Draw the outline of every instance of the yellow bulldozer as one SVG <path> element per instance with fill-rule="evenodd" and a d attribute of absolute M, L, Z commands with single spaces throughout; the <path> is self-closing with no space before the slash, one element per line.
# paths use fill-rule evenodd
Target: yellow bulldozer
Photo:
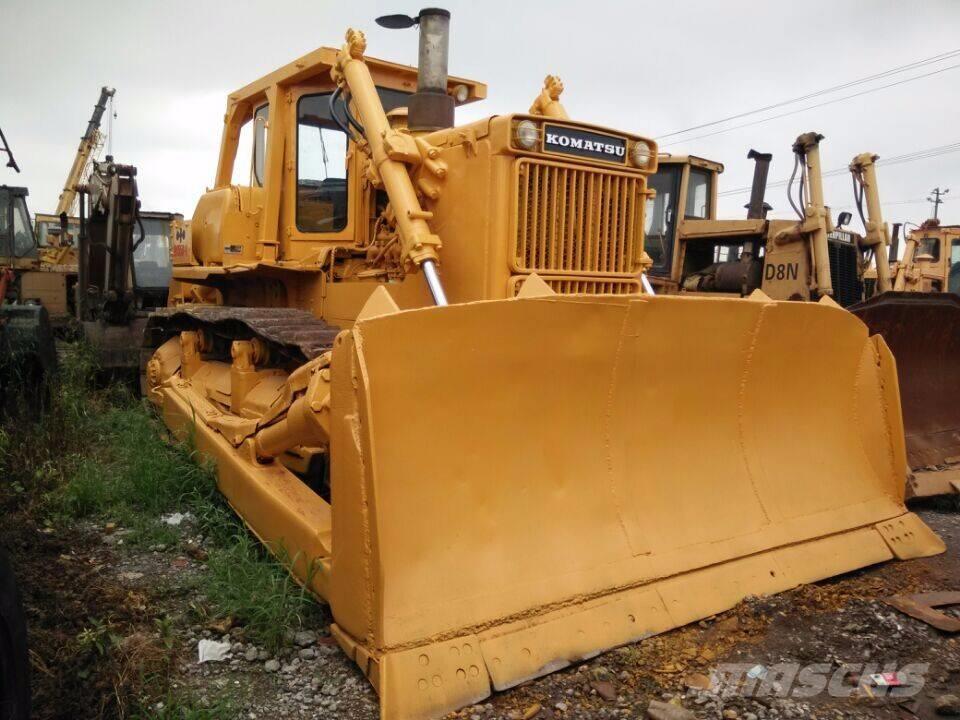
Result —
<path fill-rule="evenodd" d="M 350 29 L 341 48 L 320 48 L 229 95 L 215 183 L 199 200 L 188 235 L 175 245 L 170 307 L 151 316 L 144 341 L 155 350 L 144 371 L 150 396 L 170 428 L 215 460 L 220 490 L 256 535 L 333 611 L 332 634 L 379 691 L 383 719 L 433 718 L 564 666 L 729 608 L 749 594 L 768 594 L 882 561 L 930 555 L 945 546 L 904 504 L 904 445 L 894 362 L 883 341 L 833 303 L 788 303 L 754 293 L 749 298 L 656 296 L 645 291 L 644 220 L 659 153 L 646 136 L 570 119 L 560 102 L 561 82 L 551 75 L 529 111 L 454 124 L 455 106 L 485 98 L 485 84 L 447 75 L 449 12 L 433 9 L 378 20 L 384 27 L 420 27 L 417 69 L 367 57 L 365 35 Z M 230 184 L 244 126 L 253 137 L 249 186 Z"/>
<path fill-rule="evenodd" d="M 942 224 L 931 218 L 907 235 L 902 259 L 897 260 L 900 226 L 895 224 L 887 291 L 874 270 L 868 270 L 864 277 L 866 300 L 850 308 L 872 331 L 883 335 L 895 355 L 902 398 L 908 463 L 911 469 L 908 486 L 909 493 L 916 496 L 960 493 L 960 410 L 954 390 L 960 381 L 957 359 L 960 346 L 960 226 Z M 882 225 L 878 201 L 870 220 Z"/>
<path fill-rule="evenodd" d="M 853 178 L 855 204 L 865 230 L 864 235 L 844 229 L 852 215 L 842 211 L 835 225 L 824 199 L 820 155 L 821 134 L 811 132 L 799 136 L 793 146 L 796 164 L 786 193 L 799 219 L 768 219 L 765 195 L 770 155 L 751 150 L 747 157 L 756 163 L 746 219 L 717 219 L 717 179 L 724 165 L 694 156 L 662 156 L 651 184 L 658 194 L 648 201 L 646 251 L 652 257 L 651 284 L 660 292 L 670 293 L 745 296 L 758 289 L 776 300 L 816 300 L 827 296 L 859 317 L 873 333 L 882 336 L 896 358 L 902 401 L 909 469 L 908 497 L 958 492 L 960 484 L 960 436 L 960 409 L 950 391 L 960 380 L 954 368 L 960 315 L 960 300 L 955 293 L 960 275 L 960 229 L 927 222 L 908 238 L 903 260 L 896 262 L 899 226 L 894 227 L 893 240 L 882 216 L 876 169 L 877 155 L 862 152 L 848 165 Z"/>
<path fill-rule="evenodd" d="M 717 178 L 724 168 L 722 164 L 693 156 L 662 156 L 651 184 L 658 194 L 649 203 L 646 225 L 646 250 L 655 261 L 650 271 L 651 282 L 658 292 L 745 296 L 758 289 L 773 299 L 810 301 L 828 297 L 844 308 L 863 300 L 863 276 L 871 265 L 886 268 L 889 239 L 879 227 L 861 235 L 842 229 L 851 219 L 850 213 L 842 213 L 835 225 L 824 198 L 820 154 L 821 134 L 812 132 L 800 135 L 792 146 L 795 162 L 786 193 L 798 220 L 767 218 L 770 207 L 765 201 L 768 170 L 772 155 L 751 150 L 747 158 L 755 160 L 754 176 L 745 219 L 717 219 Z M 889 275 L 879 279 L 886 290 Z"/>

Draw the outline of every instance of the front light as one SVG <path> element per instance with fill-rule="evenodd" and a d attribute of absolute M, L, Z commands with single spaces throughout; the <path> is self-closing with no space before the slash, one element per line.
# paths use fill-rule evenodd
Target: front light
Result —
<path fill-rule="evenodd" d="M 453 91 L 453 96 L 455 100 L 458 104 L 463 104 L 468 100 L 469 96 L 469 90 L 467 86 L 460 84 L 455 87 Z"/>
<path fill-rule="evenodd" d="M 651 146 L 643 141 L 638 141 L 633 144 L 630 153 L 631 162 L 638 167 L 648 167 L 652 156 Z"/>
<path fill-rule="evenodd" d="M 529 120 L 522 120 L 516 127 L 516 139 L 517 143 L 521 148 L 529 150 L 534 148 L 537 142 L 539 134 L 538 128 L 536 124 Z"/>

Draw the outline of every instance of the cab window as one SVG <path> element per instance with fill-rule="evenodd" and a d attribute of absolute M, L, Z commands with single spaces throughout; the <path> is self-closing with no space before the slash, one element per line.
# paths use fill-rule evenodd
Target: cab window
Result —
<path fill-rule="evenodd" d="M 705 219 L 709 217 L 710 190 L 711 172 L 702 169 L 691 168 L 688 180 L 685 208 L 685 217 L 693 219 Z"/>
<path fill-rule="evenodd" d="M 69 219 L 67 229 L 67 237 L 64 239 L 60 237 L 61 233 L 61 226 L 59 220 L 55 221 L 51 220 L 40 220 L 36 221 L 36 232 L 39 246 L 44 247 L 60 245 L 77 245 L 77 240 L 79 236 L 79 220 Z"/>
<path fill-rule="evenodd" d="M 330 113 L 330 92 L 302 96 L 297 105 L 297 194 L 296 221 L 298 229 L 303 232 L 316 233 L 343 231 L 347 224 L 348 199 L 347 164 L 348 138 L 333 119 Z M 409 93 L 379 88 L 378 93 L 385 112 L 407 104 Z M 342 103 L 337 109 L 342 113 Z"/>
<path fill-rule="evenodd" d="M 296 216 L 298 229 L 304 232 L 337 232 L 346 228 L 348 199 L 346 154 L 348 142 L 347 136 L 338 127 L 331 117 L 329 103 L 330 93 L 303 96 L 298 103 L 297 162 L 297 201 Z"/>
<path fill-rule="evenodd" d="M 162 218 L 141 217 L 142 231 L 142 239 L 138 230 L 135 236 L 138 242 L 135 248 L 133 257 L 137 286 L 141 288 L 161 288 L 168 287 L 172 271 L 170 260 L 170 220 Z"/>
<path fill-rule="evenodd" d="M 648 187 L 656 191 L 656 197 L 647 201 L 645 216 L 645 230 L 644 249 L 653 261 L 653 274 L 668 274 L 671 265 L 679 187 L 680 173 L 681 168 L 677 166 L 662 166 L 656 173 L 648 178 Z"/>
<path fill-rule="evenodd" d="M 937 237 L 922 237 L 918 244 L 915 257 L 924 256 L 930 256 L 933 262 L 938 262 L 940 259 L 940 239 Z"/>
<path fill-rule="evenodd" d="M 13 200 L 13 217 L 14 255 L 17 257 L 24 257 L 29 254 L 35 249 L 35 240 L 30 223 L 25 201 L 23 197 L 15 197 Z"/>

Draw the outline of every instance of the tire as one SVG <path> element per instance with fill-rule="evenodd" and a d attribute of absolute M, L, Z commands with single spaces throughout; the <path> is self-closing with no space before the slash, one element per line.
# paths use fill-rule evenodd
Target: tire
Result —
<path fill-rule="evenodd" d="M 28 659 L 26 625 L 19 593 L 10 563 L 4 554 L 0 553 L 0 720 L 30 720 L 30 708 L 29 657 Z"/>

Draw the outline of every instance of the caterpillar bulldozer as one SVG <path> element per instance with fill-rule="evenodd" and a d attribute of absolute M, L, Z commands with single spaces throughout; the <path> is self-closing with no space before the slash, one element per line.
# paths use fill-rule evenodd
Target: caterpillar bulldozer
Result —
<path fill-rule="evenodd" d="M 807 301 L 828 297 L 859 317 L 873 334 L 882 336 L 896 357 L 904 418 L 908 466 L 908 497 L 957 492 L 960 482 L 960 434 L 960 410 L 951 390 L 960 380 L 954 370 L 960 314 L 960 299 L 953 292 L 960 276 L 960 232 L 926 222 L 906 243 L 904 261 L 889 261 L 897 255 L 899 225 L 894 227 L 893 240 L 882 216 L 876 169 L 877 154 L 861 153 L 849 165 L 854 185 L 855 205 L 866 232 L 862 235 L 842 228 L 851 220 L 850 213 L 841 213 L 835 226 L 824 200 L 819 146 L 823 136 L 811 132 L 799 136 L 793 146 L 796 161 L 787 196 L 799 220 L 767 219 L 766 186 L 771 155 L 751 150 L 747 157 L 756 162 L 746 220 L 716 218 L 717 180 L 724 167 L 719 163 L 692 156 L 662 156 L 651 184 L 658 194 L 648 202 L 646 252 L 652 257 L 651 282 L 660 292 L 745 296 L 758 289 L 774 299 Z M 794 200 L 792 188 L 797 179 L 798 198 Z"/>
<path fill-rule="evenodd" d="M 661 292 L 739 296 L 745 296 L 757 289 L 777 300 L 819 300 L 826 297 L 845 308 L 863 299 L 863 275 L 872 264 L 888 269 L 887 250 L 890 240 L 878 229 L 859 235 L 843 228 L 852 216 L 843 212 L 835 225 L 824 199 L 820 154 L 821 134 L 811 132 L 800 135 L 792 146 L 796 164 L 786 193 L 798 220 L 767 218 L 771 206 L 765 202 L 768 168 L 773 155 L 751 150 L 747 157 L 755 161 L 755 172 L 745 219 L 717 219 L 717 178 L 724 168 L 722 164 L 693 156 L 663 156 L 651 184 L 658 193 L 649 203 L 645 245 L 654 262 L 650 271 L 651 284 Z M 885 289 L 890 283 L 887 270 L 878 281 Z M 796 181 L 797 197 L 792 192 Z"/>
<path fill-rule="evenodd" d="M 894 224 L 889 280 L 885 285 L 874 270 L 868 270 L 864 277 L 866 300 L 849 308 L 874 332 L 883 336 L 896 357 L 906 435 L 907 458 L 909 467 L 908 494 L 917 497 L 960 493 L 960 408 L 955 388 L 960 387 L 960 375 L 956 361 L 960 346 L 960 226 L 946 226 L 932 219 L 923 223 L 906 237 L 903 259 L 897 260 L 900 225 Z M 866 222 L 884 228 L 875 182 L 866 184 L 869 214 Z"/>
<path fill-rule="evenodd" d="M 942 553 L 944 545 L 904 504 L 904 445 L 894 362 L 884 342 L 834 303 L 781 303 L 758 292 L 747 298 L 654 295 L 645 289 L 644 219 L 659 155 L 648 137 L 569 118 L 560 101 L 562 83 L 550 75 L 529 111 L 455 124 L 455 107 L 485 98 L 485 84 L 447 75 L 450 13 L 431 9 L 378 19 L 384 27 L 420 27 L 418 68 L 367 57 L 364 33 L 349 29 L 342 47 L 316 50 L 229 95 L 215 183 L 199 200 L 188 234 L 174 245 L 170 306 L 152 315 L 145 333 L 147 392 L 169 428 L 214 460 L 220 490 L 250 528 L 333 612 L 332 634 L 379 692 L 383 719 L 433 718 L 559 668 L 729 608 L 748 595 L 773 593 L 877 562 Z M 249 185 L 230 184 L 244 126 L 253 136 Z M 705 407 L 704 381 L 714 395 Z"/>

